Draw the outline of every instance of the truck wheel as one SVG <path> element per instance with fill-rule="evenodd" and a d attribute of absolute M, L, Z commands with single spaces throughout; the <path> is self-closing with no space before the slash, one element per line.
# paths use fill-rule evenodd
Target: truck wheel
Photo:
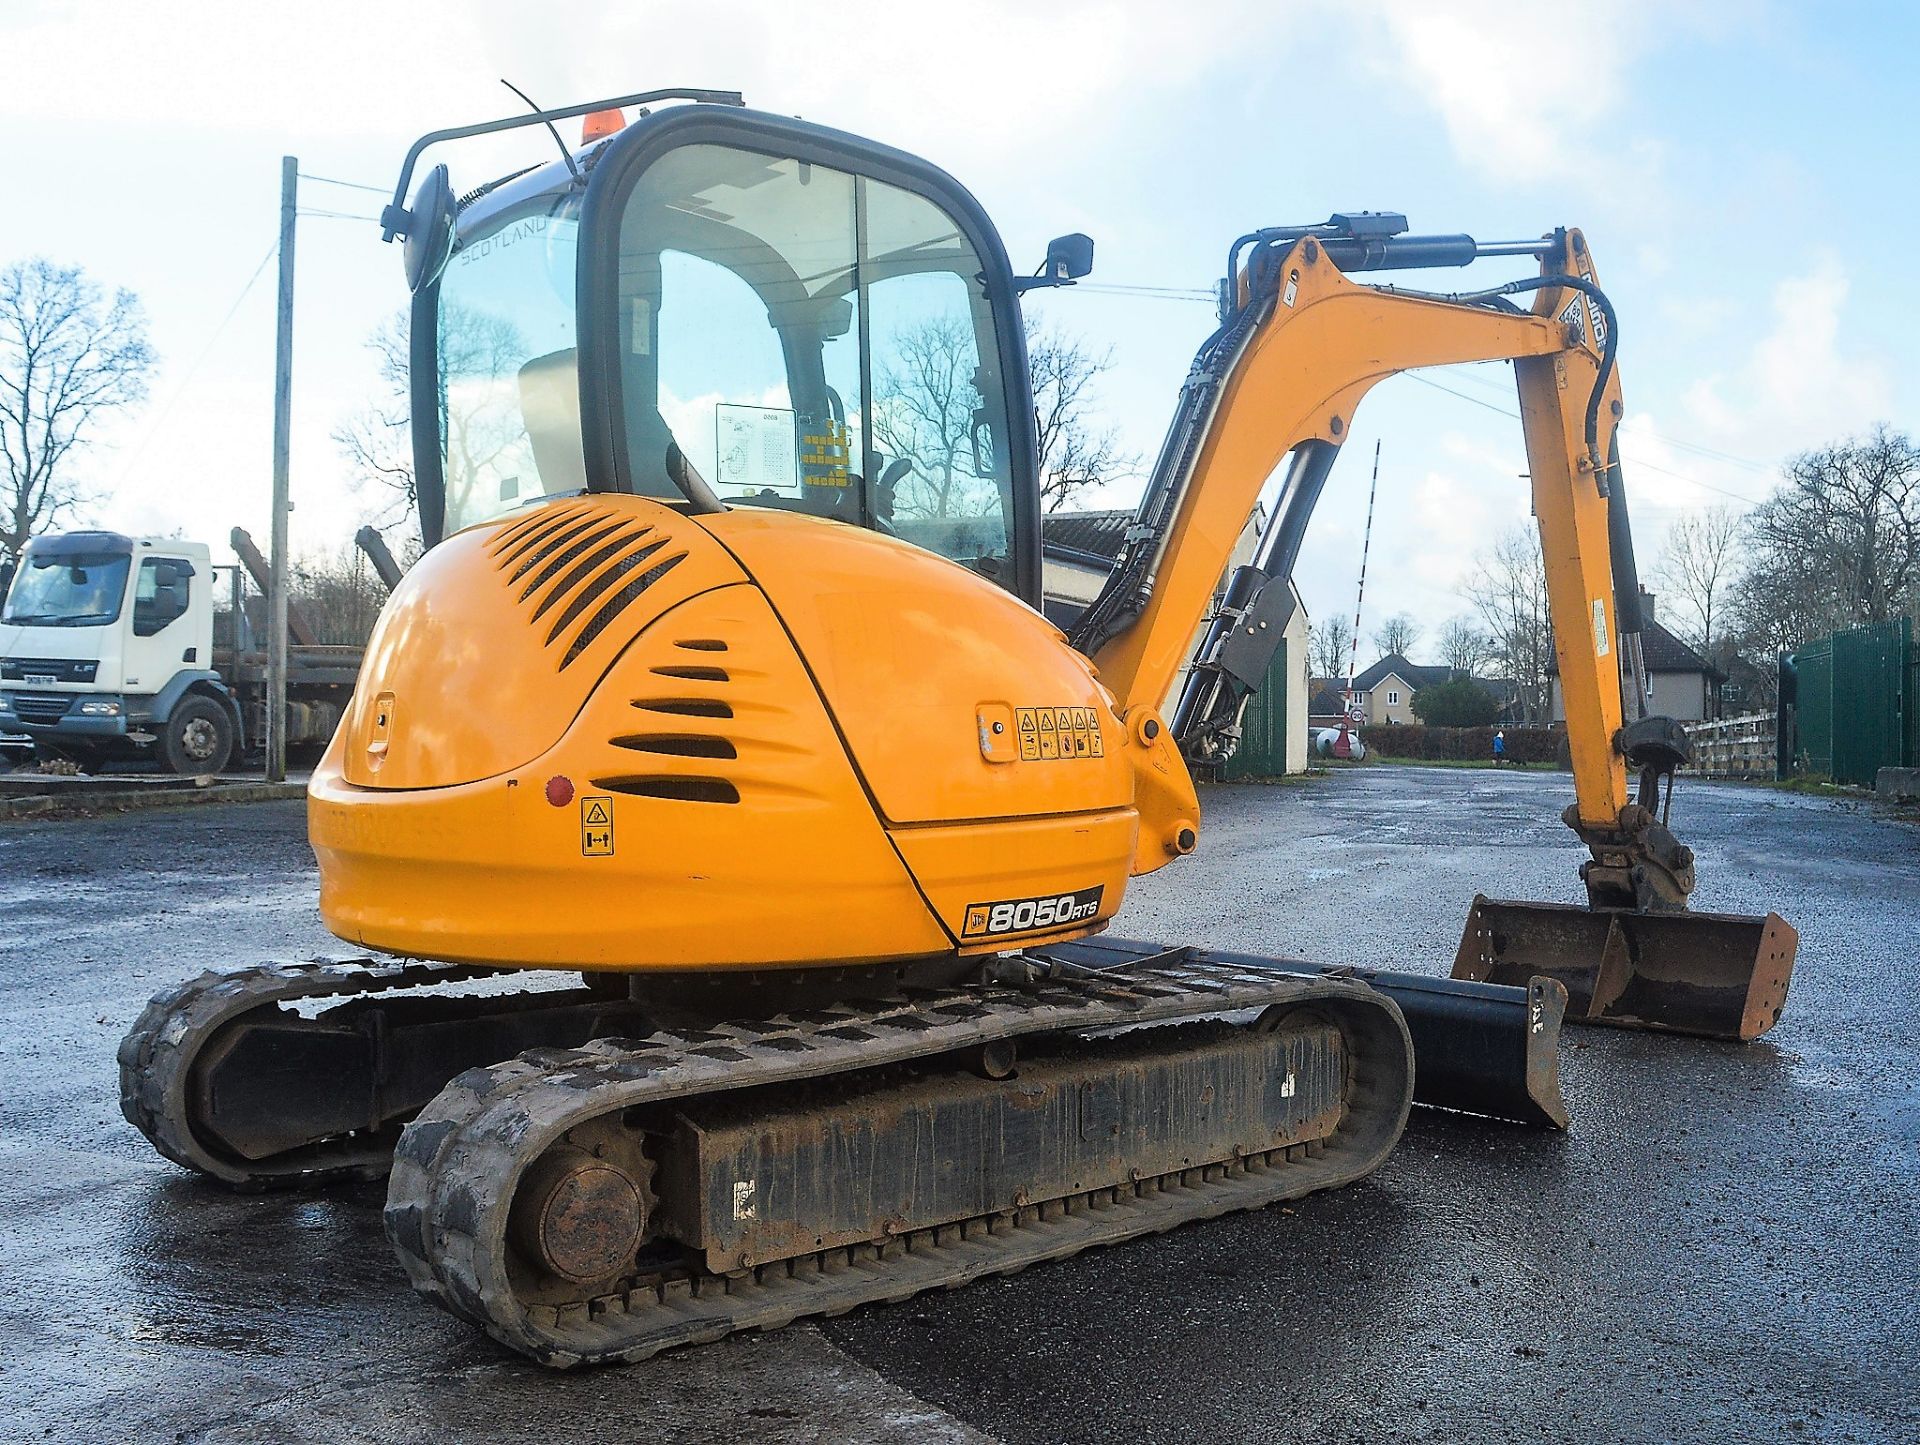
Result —
<path fill-rule="evenodd" d="M 231 719 L 223 706 L 209 698 L 192 695 L 182 701 L 172 712 L 166 724 L 160 750 L 172 772 L 183 775 L 217 774 L 227 766 L 233 747 L 234 731 Z"/>

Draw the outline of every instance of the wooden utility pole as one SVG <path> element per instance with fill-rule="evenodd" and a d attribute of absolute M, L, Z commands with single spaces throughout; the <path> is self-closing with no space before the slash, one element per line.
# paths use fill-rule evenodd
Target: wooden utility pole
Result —
<path fill-rule="evenodd" d="M 275 374 L 269 616 L 269 681 L 267 705 L 266 774 L 269 781 L 284 781 L 286 774 L 289 561 L 288 545 L 292 340 L 298 163 L 296 157 L 283 157 L 282 170 Z"/>

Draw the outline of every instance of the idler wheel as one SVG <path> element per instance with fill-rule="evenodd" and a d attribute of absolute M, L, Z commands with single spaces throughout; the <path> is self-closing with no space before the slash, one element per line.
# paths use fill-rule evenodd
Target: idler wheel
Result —
<path fill-rule="evenodd" d="M 509 1219 L 509 1234 L 522 1253 L 545 1272 L 573 1283 L 587 1285 L 620 1278 L 631 1266 L 645 1238 L 650 1211 L 650 1190 L 616 1159 L 564 1141 L 548 1151 L 529 1170 L 517 1193 Z"/>

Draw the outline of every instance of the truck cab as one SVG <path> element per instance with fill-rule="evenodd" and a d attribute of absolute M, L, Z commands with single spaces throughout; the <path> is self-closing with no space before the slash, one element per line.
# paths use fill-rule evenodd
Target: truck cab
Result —
<path fill-rule="evenodd" d="M 241 736 L 241 718 L 235 699 L 213 666 L 213 565 L 207 544 L 88 531 L 36 538 L 26 546 L 0 606 L 0 734 L 26 735 L 38 751 L 91 767 L 115 756 L 156 750 L 176 773 L 213 773 L 225 767 Z"/>

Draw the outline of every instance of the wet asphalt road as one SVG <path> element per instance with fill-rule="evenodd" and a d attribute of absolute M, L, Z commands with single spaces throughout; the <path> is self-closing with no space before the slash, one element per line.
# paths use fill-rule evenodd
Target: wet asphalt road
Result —
<path fill-rule="evenodd" d="M 0 1440 L 325 1441 L 626 1439 L 768 1440 L 1915 1439 L 1920 1427 L 1920 830 L 1851 804 L 1699 783 L 1678 798 L 1675 824 L 1701 856 L 1700 907 L 1782 913 L 1802 929 L 1801 958 L 1785 1021 L 1766 1041 L 1744 1047 L 1601 1031 L 1570 1031 L 1563 1072 L 1574 1132 L 1544 1135 L 1421 1112 L 1380 1173 L 1355 1187 L 908 1303 L 612 1370 L 557 1377 L 522 1364 L 411 1298 L 379 1232 L 377 1187 L 241 1200 L 199 1185 L 153 1155 L 118 1115 L 112 1051 L 148 994 L 206 965 L 325 950 L 298 804 L 210 807 L 66 823 L 0 824 Z M 1137 883 L 1117 932 L 1444 974 L 1472 893 L 1576 901 L 1578 848 L 1556 819 L 1569 787 L 1564 775 L 1365 768 L 1306 785 L 1212 789 L 1201 856 Z"/>

